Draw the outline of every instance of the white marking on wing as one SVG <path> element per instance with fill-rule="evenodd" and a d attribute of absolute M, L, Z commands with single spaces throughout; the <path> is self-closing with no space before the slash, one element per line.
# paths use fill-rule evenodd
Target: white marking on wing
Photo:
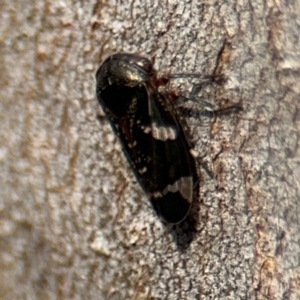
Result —
<path fill-rule="evenodd" d="M 143 168 L 138 170 L 138 172 L 141 174 L 145 174 L 143 173 L 147 172 L 147 168 L 145 167 Z"/>
<path fill-rule="evenodd" d="M 151 132 L 151 127 L 146 127 L 143 129 L 145 131 L 143 132 L 147 134 Z"/>
<path fill-rule="evenodd" d="M 177 137 L 177 129 L 171 126 L 158 126 L 155 122 L 151 124 L 152 133 L 152 137 L 155 139 L 163 141 L 170 140 L 175 140 Z"/>
<path fill-rule="evenodd" d="M 169 192 L 175 193 L 176 192 L 180 192 L 180 193 L 184 199 L 185 199 L 190 203 L 192 202 L 193 198 L 193 179 L 190 175 L 185 177 L 181 177 L 180 179 L 169 185 L 164 189 L 162 193 L 161 192 L 157 192 L 153 193 L 153 197 L 156 198 L 160 198 L 167 194 Z"/>

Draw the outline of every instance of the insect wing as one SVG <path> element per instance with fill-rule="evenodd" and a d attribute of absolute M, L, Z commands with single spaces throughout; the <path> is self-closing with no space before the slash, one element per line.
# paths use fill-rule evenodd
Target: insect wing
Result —
<path fill-rule="evenodd" d="M 112 89 L 109 95 L 107 91 L 102 96 L 116 99 L 113 101 L 118 101 L 118 105 L 126 106 L 125 111 L 123 107 L 118 107 L 123 114 L 118 114 L 118 109 L 114 109 L 115 116 L 108 112 L 112 117 L 111 124 L 119 137 L 136 176 L 146 191 L 150 196 L 152 204 L 160 217 L 166 222 L 171 223 L 178 223 L 185 217 L 189 210 L 192 201 L 195 177 L 194 172 L 195 168 L 193 159 L 189 151 L 189 147 L 181 126 L 167 98 L 157 92 L 150 83 L 144 82 L 133 88 L 121 87 Z"/>
<path fill-rule="evenodd" d="M 183 220 L 188 213 L 193 198 L 194 188 L 197 180 L 195 163 L 194 159 L 190 153 L 190 149 L 181 125 L 168 98 L 159 93 L 149 85 L 148 89 L 149 95 L 149 113 L 151 122 L 150 125 L 151 130 L 150 134 L 152 143 L 152 159 L 150 176 L 152 176 L 148 179 L 152 181 L 150 194 L 152 203 L 157 212 L 161 218 L 169 223 L 177 223 Z"/>

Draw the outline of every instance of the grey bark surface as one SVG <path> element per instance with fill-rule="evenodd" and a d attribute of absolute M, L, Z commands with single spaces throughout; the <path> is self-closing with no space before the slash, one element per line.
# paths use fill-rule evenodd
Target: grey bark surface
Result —
<path fill-rule="evenodd" d="M 300 83 L 300 42 L 299 37 L 300 1 L 196 1 L 27 1 L 5 0 L 0 3 L 1 58 L 0 91 L 0 159 L 1 169 L 0 192 L 0 299 L 300 299 Z M 244 111 L 211 117 L 193 113 L 185 116 L 195 148 L 201 154 L 200 177 L 200 193 L 189 218 L 173 228 L 165 227 L 157 217 L 129 168 L 120 146 L 96 100 L 95 93 L 95 72 L 103 59 L 116 52 L 138 53 L 155 60 L 155 68 L 162 73 L 198 73 L 205 75 L 220 74 L 227 79 L 220 84 L 212 84 L 200 91 L 199 97 L 217 107 L 240 103 Z M 171 82 L 169 89 L 187 97 L 202 78 L 180 78 Z M 201 101 L 192 103 L 192 111 L 201 111 Z M 184 106 L 190 104 L 180 99 L 177 104 Z"/>

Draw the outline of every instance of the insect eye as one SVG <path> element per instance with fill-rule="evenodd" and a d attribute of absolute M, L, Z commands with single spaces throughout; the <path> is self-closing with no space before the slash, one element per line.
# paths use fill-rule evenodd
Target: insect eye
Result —
<path fill-rule="evenodd" d="M 142 71 L 145 73 L 152 73 L 153 67 L 152 69 L 152 64 L 148 59 L 140 58 L 139 60 L 135 60 L 134 62 L 137 67 Z"/>

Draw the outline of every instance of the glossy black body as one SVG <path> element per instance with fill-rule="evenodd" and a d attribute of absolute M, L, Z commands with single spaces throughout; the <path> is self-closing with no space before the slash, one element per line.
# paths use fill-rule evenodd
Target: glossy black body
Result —
<path fill-rule="evenodd" d="M 159 216 L 164 222 L 174 224 L 181 222 L 187 215 L 191 206 L 198 180 L 195 161 L 190 152 L 190 148 L 183 130 L 172 104 L 168 97 L 158 92 L 155 84 L 156 80 L 156 74 L 149 60 L 134 54 L 116 54 L 107 58 L 101 65 L 96 74 L 97 85 L 96 90 L 98 100 L 107 116 L 114 131 L 118 135 L 128 159 L 136 176 L 149 197 L 154 208 Z"/>

